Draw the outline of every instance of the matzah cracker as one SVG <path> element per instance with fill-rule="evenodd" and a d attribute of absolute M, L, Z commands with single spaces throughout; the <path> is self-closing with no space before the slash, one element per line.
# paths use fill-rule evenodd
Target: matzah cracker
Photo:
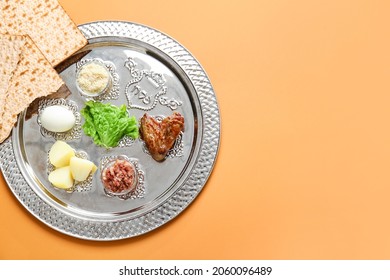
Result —
<path fill-rule="evenodd" d="M 34 42 L 52 65 L 54 67 L 64 60 L 87 44 L 87 41 L 75 24 L 60 5 L 57 0 L 0 0 L 0 33 L 16 34 L 21 35 L 29 35 Z"/>
<path fill-rule="evenodd" d="M 0 116 L 2 116 L 5 104 L 6 93 L 13 73 L 19 61 L 22 50 L 25 43 L 25 40 L 23 36 L 0 35 Z M 1 120 L 0 125 L 1 127 Z"/>
<path fill-rule="evenodd" d="M 62 79 L 46 59 L 32 40 L 28 36 L 24 36 L 25 44 L 20 56 L 20 60 L 15 70 L 9 83 L 8 89 L 6 94 L 5 109 L 1 118 L 2 127 L 0 131 L 0 143 L 4 141 L 9 135 L 17 119 L 18 114 L 29 106 L 36 98 L 49 95 L 50 94 L 57 91 L 63 83 Z"/>

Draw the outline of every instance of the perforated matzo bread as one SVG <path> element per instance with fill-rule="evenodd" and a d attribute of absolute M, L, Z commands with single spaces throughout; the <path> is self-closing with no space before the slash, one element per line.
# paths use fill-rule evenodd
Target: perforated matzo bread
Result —
<path fill-rule="evenodd" d="M 0 33 L 5 34 L 29 35 L 34 42 L 42 52 L 50 63 L 55 66 L 75 52 L 87 44 L 87 41 L 74 23 L 59 4 L 57 0 L 0 0 Z"/>
<path fill-rule="evenodd" d="M 16 67 L 11 78 L 5 97 L 5 104 L 2 116 L 1 115 L 0 143 L 4 141 L 9 135 L 17 119 L 17 115 L 22 111 L 27 108 L 32 101 L 39 97 L 46 96 L 58 90 L 63 83 L 62 79 L 46 59 L 31 39 L 27 36 L 23 36 L 25 43 L 21 53 L 19 62 Z"/>
<path fill-rule="evenodd" d="M 22 50 L 25 43 L 25 39 L 21 36 L 4 35 L 0 35 L 0 116 L 2 116 L 5 104 L 5 99 L 7 90 L 13 73 L 19 61 Z"/>

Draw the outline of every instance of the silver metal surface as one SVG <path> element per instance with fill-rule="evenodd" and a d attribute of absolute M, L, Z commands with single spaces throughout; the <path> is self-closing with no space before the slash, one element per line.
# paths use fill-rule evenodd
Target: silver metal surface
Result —
<path fill-rule="evenodd" d="M 91 188 L 82 192 L 68 192 L 54 188 L 47 180 L 47 154 L 55 139 L 48 134 L 41 134 L 36 115 L 27 120 L 25 111 L 20 115 L 17 126 L 13 131 L 11 137 L 0 145 L 0 162 L 2 171 L 10 188 L 21 203 L 36 217 L 49 226 L 63 233 L 79 238 L 93 240 L 114 240 L 132 237 L 148 232 L 168 222 L 185 209 L 202 190 L 213 168 L 219 147 L 220 133 L 220 119 L 217 101 L 209 79 L 196 59 L 182 46 L 172 38 L 152 28 L 129 22 L 106 21 L 90 23 L 78 26 L 90 43 L 80 52 L 91 51 L 80 60 L 99 59 L 111 63 L 110 73 L 114 75 L 117 83 L 116 88 L 119 94 L 102 101 L 118 105 L 125 104 L 130 114 L 140 119 L 145 112 L 159 118 L 170 115 L 176 110 L 185 117 L 185 130 L 180 136 L 179 141 L 164 162 L 156 162 L 145 149 L 142 139 L 123 141 L 117 148 L 107 149 L 96 146 L 91 139 L 82 133 L 81 138 L 72 138 L 67 142 L 79 152 L 85 152 L 90 160 L 99 165 L 102 159 L 118 155 L 124 155 L 137 159 L 143 174 L 143 195 L 122 199 L 106 195 L 100 179 L 100 169 L 94 174 Z M 59 73 L 72 93 L 68 98 L 77 104 L 79 111 L 83 108 L 86 98 L 78 92 L 76 81 L 76 62 Z"/>

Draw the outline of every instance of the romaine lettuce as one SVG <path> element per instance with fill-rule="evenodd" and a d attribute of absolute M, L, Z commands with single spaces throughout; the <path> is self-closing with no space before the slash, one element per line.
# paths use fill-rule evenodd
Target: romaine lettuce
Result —
<path fill-rule="evenodd" d="M 97 145 L 108 148 L 117 146 L 120 141 L 126 134 L 134 139 L 138 138 L 139 135 L 137 119 L 133 116 L 129 118 L 125 104 L 118 107 L 109 103 L 105 104 L 100 102 L 92 101 L 85 102 L 85 107 L 80 111 L 85 120 L 85 122 L 82 127 L 84 132 L 87 136 L 90 136 Z"/>

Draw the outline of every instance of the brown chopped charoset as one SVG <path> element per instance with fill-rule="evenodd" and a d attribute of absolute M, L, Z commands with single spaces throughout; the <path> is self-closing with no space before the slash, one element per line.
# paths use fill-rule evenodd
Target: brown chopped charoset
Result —
<path fill-rule="evenodd" d="M 168 152 L 173 146 L 176 140 L 179 135 L 184 129 L 184 118 L 179 112 L 174 112 L 172 115 L 165 118 L 160 122 L 154 118 L 145 113 L 140 122 L 140 130 L 141 136 L 145 143 L 151 155 L 156 161 L 160 161 L 164 160 Z"/>

